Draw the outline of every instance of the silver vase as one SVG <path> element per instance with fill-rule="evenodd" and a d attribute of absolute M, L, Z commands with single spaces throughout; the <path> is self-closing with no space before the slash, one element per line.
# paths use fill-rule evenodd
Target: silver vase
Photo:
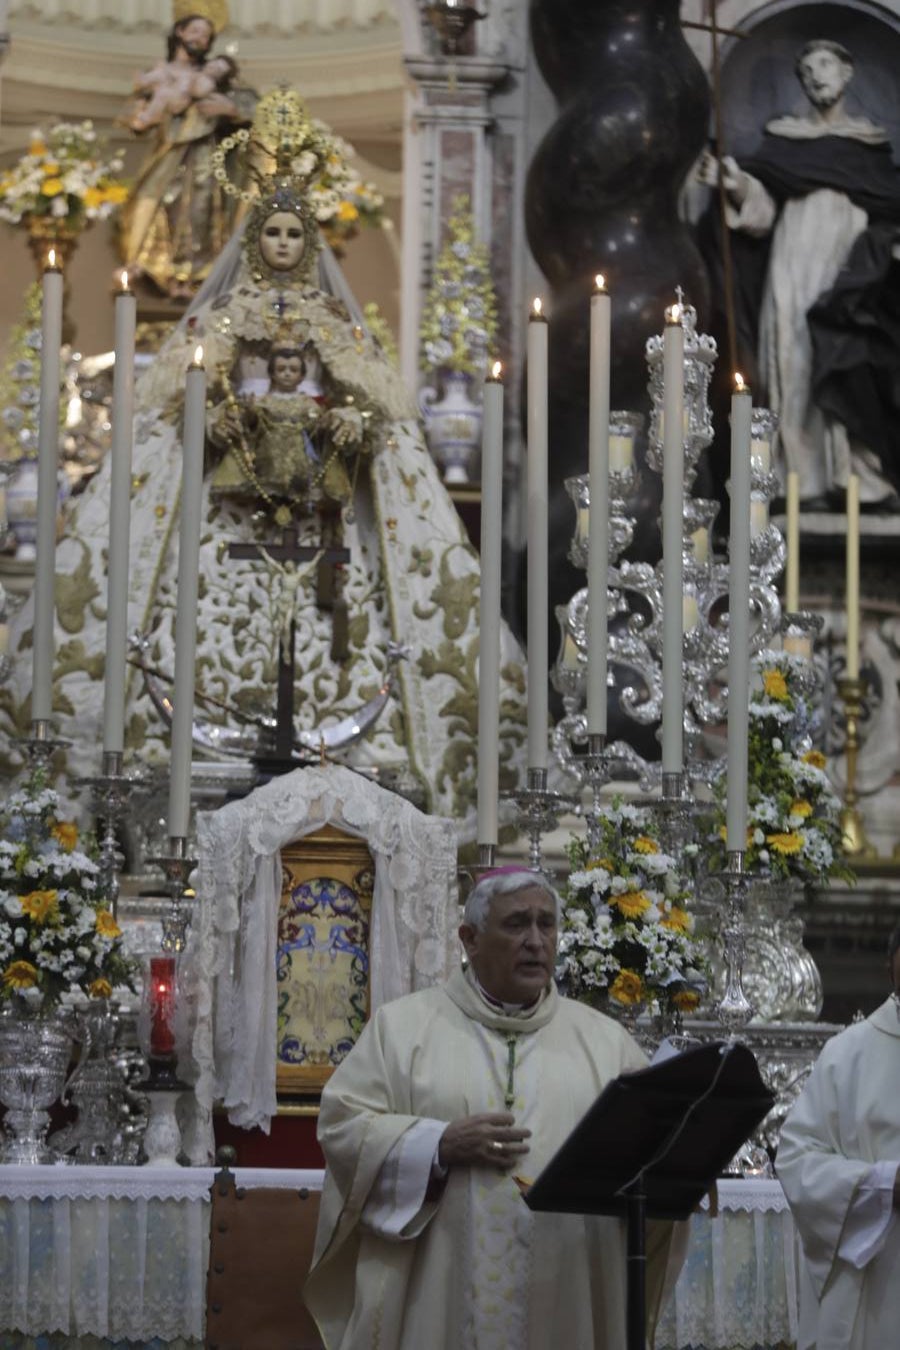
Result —
<path fill-rule="evenodd" d="M 116 1142 L 119 1123 L 118 1116 L 124 1085 L 122 1076 L 115 1064 L 115 1043 L 119 1025 L 119 1018 L 106 999 L 95 999 L 76 1015 L 75 1039 L 80 1043 L 79 1062 L 66 1083 L 64 1100 L 75 1106 L 78 1118 L 50 1136 L 49 1144 L 56 1155 L 66 1155 L 76 1163 L 107 1163 L 116 1161 Z"/>
<path fill-rule="evenodd" d="M 56 1161 L 56 1156 L 47 1145 L 45 1137 L 50 1118 L 48 1109 L 62 1095 L 70 1062 L 73 1038 L 71 1026 L 64 1015 L 53 1012 L 32 1013 L 8 1006 L 0 1015 L 0 1104 L 6 1108 L 4 1123 L 5 1138 L 0 1145 L 0 1163 L 41 1164 Z"/>

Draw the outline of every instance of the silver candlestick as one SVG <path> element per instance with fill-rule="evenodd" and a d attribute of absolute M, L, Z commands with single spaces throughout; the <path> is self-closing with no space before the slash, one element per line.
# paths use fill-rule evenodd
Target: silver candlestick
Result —
<path fill-rule="evenodd" d="M 178 955 L 186 946 L 186 935 L 190 920 L 190 909 L 184 902 L 190 876 L 197 864 L 197 860 L 188 856 L 188 840 L 182 836 L 169 836 L 169 854 L 149 860 L 163 870 L 171 900 L 170 908 L 162 920 L 162 932 L 161 947 L 166 953 Z"/>
<path fill-rule="evenodd" d="M 92 795 L 92 810 L 104 823 L 103 837 L 100 842 L 100 870 L 102 891 L 114 916 L 118 918 L 119 876 L 124 857 L 118 849 L 117 826 L 126 817 L 133 792 L 145 782 L 140 776 L 123 774 L 123 756 L 121 752 L 104 751 L 100 775 L 76 780 L 78 785 L 88 787 Z"/>
<path fill-rule="evenodd" d="M 725 914 L 721 931 L 725 957 L 725 990 L 716 1008 L 718 1019 L 733 1038 L 750 1022 L 756 1010 L 746 996 L 743 986 L 743 963 L 746 951 L 746 907 L 750 881 L 745 869 L 745 853 L 741 850 L 727 852 L 726 869 L 722 876 L 725 893 Z"/>
<path fill-rule="evenodd" d="M 559 815 L 566 810 L 572 809 L 578 804 L 575 797 L 553 791 L 547 787 L 548 777 L 547 768 L 528 768 L 526 789 L 502 794 L 503 798 L 510 800 L 515 804 L 519 817 L 519 826 L 529 837 L 529 866 L 536 871 L 542 871 L 542 836 L 556 827 Z"/>

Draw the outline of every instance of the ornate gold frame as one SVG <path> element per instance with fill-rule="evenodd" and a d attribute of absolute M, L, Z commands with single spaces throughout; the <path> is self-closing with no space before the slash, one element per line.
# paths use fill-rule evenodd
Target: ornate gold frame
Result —
<path fill-rule="evenodd" d="M 374 862 L 365 841 L 329 824 L 282 849 L 282 893 L 279 914 L 279 931 L 278 952 L 281 953 L 281 922 L 290 909 L 292 895 L 298 886 L 322 878 L 337 881 L 357 898 L 360 918 L 369 926 L 374 884 Z M 279 1098 L 318 1095 L 336 1066 L 325 1059 L 334 1048 L 324 1045 L 319 1049 L 324 1059 L 317 1063 L 292 1064 L 276 1059 L 276 1090 Z M 367 970 L 365 993 L 365 1017 L 368 1018 L 370 1007 L 370 987 Z M 368 958 L 368 940 L 366 936 L 366 954 Z"/>

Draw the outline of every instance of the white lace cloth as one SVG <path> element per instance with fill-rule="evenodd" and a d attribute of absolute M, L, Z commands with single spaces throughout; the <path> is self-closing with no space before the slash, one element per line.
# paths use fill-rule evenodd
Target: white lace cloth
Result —
<path fill-rule="evenodd" d="M 179 1050 L 179 1067 L 194 1083 L 198 1119 L 186 1130 L 186 1145 L 195 1164 L 210 1160 L 212 1147 L 211 1114 L 214 1101 L 222 1100 L 234 1125 L 267 1129 L 276 1109 L 276 936 L 281 883 L 280 848 L 327 823 L 365 839 L 376 864 L 370 935 L 370 1000 L 372 1009 L 397 996 L 445 980 L 457 960 L 456 833 L 452 821 L 424 815 L 408 802 L 343 767 L 330 765 L 283 775 L 239 801 L 198 817 L 199 859 L 197 909 L 180 976 L 189 1011 Z"/>
<path fill-rule="evenodd" d="M 201 1342 L 203 1336 L 210 1222 L 209 1193 L 215 1169 L 0 1166 L 0 1340 L 15 1332 L 24 1338 L 56 1333 L 69 1337 L 92 1336 L 110 1340 Z M 236 1169 L 236 1184 L 249 1189 L 259 1185 L 321 1190 L 322 1172 L 313 1170 Z"/>
<path fill-rule="evenodd" d="M 728 1180 L 718 1182 L 718 1218 L 709 1218 L 708 1205 L 692 1218 L 688 1252 L 672 1297 L 663 1310 L 657 1332 L 655 1350 L 748 1350 L 796 1342 L 798 1327 L 798 1290 L 799 1244 L 784 1194 L 777 1180 Z"/>
<path fill-rule="evenodd" d="M 117 1339 L 199 1342 L 203 1335 L 212 1168 L 0 1167 L 0 1341 L 11 1332 L 27 1337 L 51 1333 Z M 796 1251 L 793 1224 L 778 1182 L 730 1181 L 719 1183 L 719 1217 L 693 1216 L 687 1257 L 672 1299 L 663 1312 L 656 1340 L 657 1350 L 702 1346 L 707 1350 L 742 1350 L 794 1340 L 797 1334 Z M 322 1172 L 313 1170 L 236 1169 L 237 1185 L 322 1189 Z"/>

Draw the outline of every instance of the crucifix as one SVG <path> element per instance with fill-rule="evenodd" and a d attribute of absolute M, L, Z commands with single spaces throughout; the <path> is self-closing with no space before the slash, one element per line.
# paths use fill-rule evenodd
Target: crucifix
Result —
<path fill-rule="evenodd" d="M 275 742 L 271 752 L 263 758 L 262 763 L 271 772 L 283 772 L 293 767 L 295 648 L 296 624 L 292 613 L 289 624 L 283 624 L 279 637 L 279 650 Z M 333 571 L 334 566 L 350 562 L 349 549 L 334 546 L 322 547 L 304 545 L 299 542 L 296 526 L 289 525 L 283 528 L 281 541 L 266 544 L 234 543 L 228 546 L 229 558 L 263 560 L 297 566 L 303 562 L 316 562 L 321 572 L 324 567 Z"/>

